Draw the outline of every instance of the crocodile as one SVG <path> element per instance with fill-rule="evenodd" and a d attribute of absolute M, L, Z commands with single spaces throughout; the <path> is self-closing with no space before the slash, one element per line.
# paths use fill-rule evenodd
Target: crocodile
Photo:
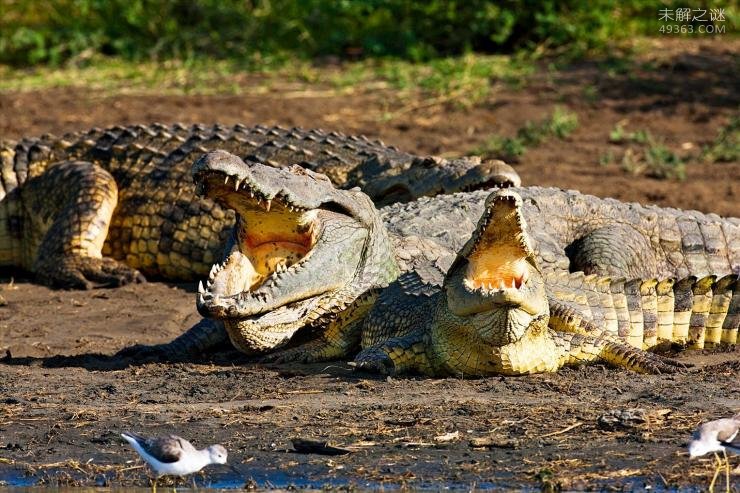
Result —
<path fill-rule="evenodd" d="M 445 159 L 412 155 L 361 136 L 347 136 L 336 132 L 257 126 L 153 124 L 91 129 L 58 137 L 46 135 L 39 138 L 0 142 L 0 265 L 20 267 L 32 272 L 43 284 L 68 288 L 89 288 L 95 285 L 117 285 L 144 280 L 144 276 L 188 281 L 204 276 L 217 259 L 234 220 L 233 212 L 193 193 L 190 175 L 192 163 L 208 150 L 223 149 L 276 168 L 296 164 L 323 173 L 337 185 L 349 188 L 360 186 L 378 203 L 411 200 L 423 195 L 520 183 L 515 171 L 500 161 L 482 161 L 478 158 Z"/>
<path fill-rule="evenodd" d="M 276 266 L 263 266 L 258 276 L 249 258 L 265 254 L 256 251 L 248 229 L 236 227 L 223 262 L 216 263 L 196 296 L 198 309 L 207 318 L 223 321 L 233 344 L 246 354 L 260 354 L 279 348 L 292 340 L 309 339 L 308 346 L 294 347 L 266 357 L 271 360 L 316 361 L 350 356 L 359 349 L 360 331 L 364 318 L 379 296 L 400 272 L 421 271 L 430 265 L 444 273 L 475 228 L 475 222 L 482 214 L 488 192 L 480 191 L 437 196 L 377 209 L 361 192 L 336 190 L 327 179 L 317 187 L 317 177 L 277 187 L 265 168 L 227 153 L 209 153 L 194 166 L 193 173 L 200 192 L 235 212 L 249 224 L 261 224 L 286 209 L 297 213 L 282 224 L 274 223 L 274 230 L 299 230 L 312 222 L 312 234 L 292 250 L 290 260 L 278 252 Z M 527 187 L 514 189 L 523 197 L 522 214 L 530 225 L 535 258 L 543 270 L 565 272 L 570 270 L 635 278 L 703 276 L 712 273 L 720 275 L 740 272 L 740 221 L 711 214 L 630 204 L 551 188 Z M 332 221 L 353 233 L 329 239 L 329 222 L 319 218 L 333 211 Z M 181 345 L 201 335 L 187 333 L 176 341 Z M 238 191 L 223 181 L 239 182 Z M 272 210 L 264 206 L 269 200 Z"/>
<path fill-rule="evenodd" d="M 361 351 L 353 362 L 358 368 L 388 374 L 415 372 L 435 376 L 460 376 L 517 375 L 555 371 L 564 366 L 600 361 L 642 372 L 672 372 L 678 368 L 674 363 L 643 351 L 672 343 L 698 348 L 737 343 L 740 320 L 740 283 L 737 275 L 690 277 L 675 281 L 671 279 L 612 279 L 595 275 L 539 270 L 522 210 L 522 199 L 515 191 L 497 190 L 489 196 L 477 228 L 460 251 L 445 277 L 440 270 L 427 269 L 424 276 L 416 272 L 407 272 L 381 294 L 362 327 Z"/>

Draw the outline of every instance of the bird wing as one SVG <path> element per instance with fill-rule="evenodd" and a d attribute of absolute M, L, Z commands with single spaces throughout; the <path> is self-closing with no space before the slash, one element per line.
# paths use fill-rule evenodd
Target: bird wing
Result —
<path fill-rule="evenodd" d="M 184 448 L 182 442 L 189 444 L 189 442 L 174 435 L 159 437 L 148 437 L 132 432 L 128 432 L 125 434 L 134 439 L 145 452 L 162 463 L 173 463 L 179 461 L 182 455 Z"/>
<path fill-rule="evenodd" d="M 173 463 L 179 461 L 182 455 L 183 451 L 181 444 L 182 439 L 176 436 L 171 435 L 171 436 L 152 438 L 148 439 L 146 449 L 148 453 L 158 460 L 163 463 Z"/>
<path fill-rule="evenodd" d="M 734 430 L 734 433 L 722 433 L 718 434 L 718 439 L 722 445 L 729 449 L 730 449 L 737 453 L 740 453 L 740 426 Z"/>

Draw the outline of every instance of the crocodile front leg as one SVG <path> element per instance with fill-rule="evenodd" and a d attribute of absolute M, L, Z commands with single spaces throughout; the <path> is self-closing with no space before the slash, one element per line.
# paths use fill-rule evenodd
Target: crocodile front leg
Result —
<path fill-rule="evenodd" d="M 310 363 L 334 360 L 350 356 L 359 349 L 362 325 L 362 320 L 342 321 L 337 320 L 328 325 L 323 335 L 306 343 L 270 354 L 262 358 L 262 362 L 283 363 L 293 362 L 302 363 Z"/>
<path fill-rule="evenodd" d="M 364 349 L 354 358 L 354 364 L 356 369 L 384 375 L 390 375 L 410 373 L 418 373 L 430 375 L 433 373 L 426 351 L 427 342 L 423 336 L 423 330 L 401 337 L 390 338 L 376 345 Z"/>
<path fill-rule="evenodd" d="M 21 192 L 27 219 L 30 224 L 26 247 L 32 259 L 31 269 L 40 281 L 47 285 L 64 288 L 77 288 L 90 289 L 96 285 L 117 286 L 133 282 L 141 282 L 145 279 L 138 271 L 113 259 L 102 256 L 102 251 L 112 216 L 118 200 L 118 189 L 114 178 L 106 171 L 92 163 L 77 161 L 52 165 L 41 175 L 31 178 Z"/>
<path fill-rule="evenodd" d="M 286 363 L 290 362 L 309 363 L 327 361 L 353 356 L 359 349 L 363 325 L 365 317 L 377 299 L 380 290 L 371 290 L 358 298 L 345 310 L 338 314 L 335 319 L 328 323 L 322 334 L 317 338 L 298 346 L 278 351 L 263 357 L 262 362 Z"/>

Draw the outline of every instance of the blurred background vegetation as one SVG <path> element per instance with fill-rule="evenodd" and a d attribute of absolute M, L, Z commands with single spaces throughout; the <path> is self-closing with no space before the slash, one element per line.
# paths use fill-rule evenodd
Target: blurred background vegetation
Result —
<path fill-rule="evenodd" d="M 736 162 L 740 153 L 740 121 L 736 95 L 738 57 L 726 40 L 737 36 L 738 0 L 401 0 L 0 0 L 0 92 L 22 93 L 51 88 L 74 87 L 99 94 L 207 95 L 222 94 L 274 95 L 282 100 L 373 94 L 377 102 L 356 112 L 373 121 L 429 121 L 455 110 L 477 108 L 490 117 L 498 107 L 491 95 L 503 90 L 524 91 L 534 82 L 539 98 L 529 108 L 484 122 L 472 120 L 466 130 L 470 141 L 449 152 L 470 152 L 515 163 L 536 160 L 537 148 L 568 146 L 580 127 L 602 128 L 598 162 L 604 166 L 618 166 L 629 173 L 664 178 L 684 178 L 686 162 Z M 713 119 L 712 131 L 697 134 L 694 128 L 670 131 L 663 126 L 661 110 L 688 100 L 703 104 L 712 111 L 694 119 Z M 641 100 L 632 107 L 657 112 L 654 127 L 644 118 L 632 123 L 622 111 L 616 124 L 611 113 L 596 124 L 591 113 L 605 95 L 614 100 Z M 690 9 L 708 21 L 666 22 L 665 12 L 674 17 L 677 9 Z M 711 9 L 721 9 L 724 18 L 713 23 L 722 33 L 702 34 L 698 26 L 708 26 Z M 693 34 L 661 34 L 661 26 L 694 24 Z M 697 44 L 703 36 L 717 47 L 710 56 Z M 675 41 L 688 41 L 693 47 L 676 48 Z"/>
<path fill-rule="evenodd" d="M 299 58 L 336 57 L 343 59 L 390 57 L 416 62 L 468 53 L 548 52 L 574 57 L 595 53 L 605 54 L 621 41 L 642 35 L 656 35 L 660 25 L 659 9 L 684 7 L 707 8 L 707 2 L 696 1 L 614 0 L 506 0 L 495 2 L 480 0 L 431 0 L 414 2 L 406 0 L 0 0 L 0 63 L 17 67 L 45 64 L 54 66 L 70 62 L 83 62 L 100 54 L 128 60 L 190 60 L 203 58 L 261 63 Z M 726 15 L 734 14 L 738 9 L 726 8 Z M 736 25 L 736 19 L 727 18 L 727 25 Z"/>

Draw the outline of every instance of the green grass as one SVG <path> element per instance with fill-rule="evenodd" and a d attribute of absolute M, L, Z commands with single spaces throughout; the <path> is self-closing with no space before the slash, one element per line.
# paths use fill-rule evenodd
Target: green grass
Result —
<path fill-rule="evenodd" d="M 609 142 L 616 144 L 631 143 L 642 144 L 646 144 L 652 136 L 646 131 L 642 130 L 638 130 L 634 132 L 627 132 L 621 124 L 617 124 L 613 130 L 609 133 Z"/>
<path fill-rule="evenodd" d="M 703 147 L 700 153 L 684 157 L 680 157 L 669 149 L 661 140 L 645 130 L 627 131 L 622 124 L 617 124 L 611 131 L 609 135 L 609 143 L 627 146 L 619 157 L 611 150 L 601 155 L 599 159 L 599 164 L 604 165 L 619 163 L 622 169 L 633 174 L 643 174 L 660 179 L 686 179 L 686 162 L 702 160 L 709 163 L 722 162 L 736 162 L 740 160 L 740 116 L 736 115 L 731 118 L 729 123 L 720 129 L 716 138 L 708 145 Z"/>
<path fill-rule="evenodd" d="M 505 137 L 497 135 L 492 136 L 481 146 L 475 149 L 473 153 L 489 158 L 498 158 L 514 162 L 525 153 L 527 149 L 541 145 L 544 141 L 552 138 L 565 139 L 578 127 L 578 119 L 576 114 L 557 106 L 551 115 L 539 122 L 527 122 L 517 131 L 517 135 L 513 137 Z"/>
<path fill-rule="evenodd" d="M 243 62 L 208 60 L 153 62 L 133 62 L 117 58 L 95 57 L 82 63 L 56 68 L 43 66 L 30 69 L 17 69 L 0 65 L 0 91 L 25 91 L 64 87 L 83 87 L 88 89 L 119 93 L 211 94 L 220 93 L 230 94 L 267 92 L 274 88 L 300 91 L 321 89 L 338 93 L 370 91 L 389 89 L 400 99 L 422 95 L 467 107 L 485 98 L 494 84 L 500 81 L 514 87 L 521 87 L 534 69 L 534 61 L 523 57 L 496 55 L 467 55 L 458 57 L 436 59 L 426 63 L 414 63 L 402 60 L 383 59 L 349 62 L 334 66 L 322 67 L 296 59 L 270 58 L 255 57 Z"/>
<path fill-rule="evenodd" d="M 658 179 L 669 179 L 684 180 L 686 176 L 685 171 L 686 159 L 680 157 L 665 146 L 661 139 L 654 137 L 649 131 L 639 130 L 632 132 L 627 132 L 621 124 L 617 124 L 609 135 L 609 143 L 627 146 L 619 158 L 610 150 L 599 158 L 599 165 L 607 165 L 617 162 L 624 171 L 636 175 L 644 175 Z"/>

